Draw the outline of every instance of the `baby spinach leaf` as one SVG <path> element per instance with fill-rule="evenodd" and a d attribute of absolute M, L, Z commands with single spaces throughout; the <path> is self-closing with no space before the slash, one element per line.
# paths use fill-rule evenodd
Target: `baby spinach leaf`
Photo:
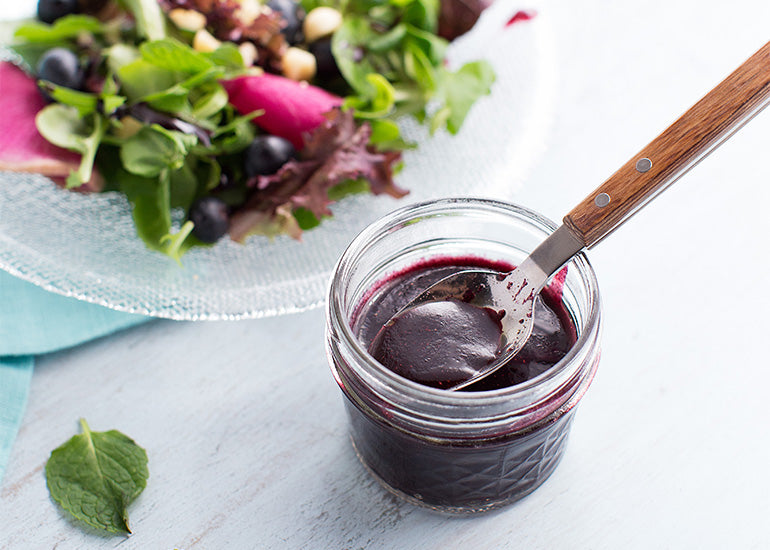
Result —
<path fill-rule="evenodd" d="M 125 140 L 120 150 L 121 161 L 126 170 L 136 175 L 149 178 L 158 177 L 163 172 L 169 170 L 178 170 L 183 166 L 187 153 L 197 142 L 196 136 L 166 129 L 155 124 L 151 126 L 144 126 L 136 134 Z"/>
<path fill-rule="evenodd" d="M 85 420 L 81 418 L 82 433 L 75 436 L 52 452 L 45 469 L 47 485 L 51 496 L 61 507 L 73 517 L 93 527 L 115 533 L 129 533 L 127 506 L 144 490 L 149 475 L 147 453 L 131 439 L 118 431 L 92 432 Z"/>
<path fill-rule="evenodd" d="M 76 108 L 68 105 L 56 104 L 51 104 L 42 109 L 36 116 L 36 126 L 41 135 L 47 140 L 57 146 L 81 153 L 81 162 L 78 170 L 68 176 L 66 184 L 68 188 L 76 187 L 89 181 L 92 174 L 94 159 L 98 148 L 107 126 L 102 116 L 93 113 L 86 117 L 82 117 Z"/>
<path fill-rule="evenodd" d="M 170 208 L 181 207 L 186 211 L 196 197 L 198 189 L 198 182 L 195 167 L 196 156 L 190 154 L 181 168 L 177 170 L 170 172 L 169 176 Z"/>
<path fill-rule="evenodd" d="M 171 223 L 169 188 L 169 177 L 144 178 L 124 170 L 117 162 L 110 174 L 114 181 L 118 182 L 120 191 L 125 194 L 132 207 L 132 215 L 138 235 L 149 248 L 162 252 L 166 251 L 160 240 L 171 231 Z"/>

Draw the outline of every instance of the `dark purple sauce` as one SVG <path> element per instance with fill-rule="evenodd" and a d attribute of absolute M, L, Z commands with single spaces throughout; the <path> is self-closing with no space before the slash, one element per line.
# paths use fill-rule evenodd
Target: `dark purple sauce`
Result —
<path fill-rule="evenodd" d="M 446 511 L 466 512 L 486 510 L 518 499 L 533 491 L 552 473 L 562 456 L 573 416 L 573 409 L 569 408 L 557 414 L 546 413 L 525 428 L 504 427 L 470 436 L 440 438 L 408 429 L 395 420 L 392 404 L 370 400 L 366 404 L 347 393 L 346 406 L 351 422 L 351 432 L 356 451 L 363 463 L 388 487 L 413 502 Z M 393 340 L 383 344 L 394 356 L 391 368 L 403 376 L 436 386 L 456 377 L 463 367 L 454 355 L 469 351 L 483 360 L 499 330 L 499 319 L 482 309 L 471 306 L 471 310 L 455 304 L 442 306 L 437 316 L 431 311 L 427 316 L 446 320 L 444 339 L 426 329 L 424 316 L 416 315 L 392 334 Z M 566 274 L 563 270 L 536 303 L 534 334 L 519 354 L 496 373 L 468 387 L 469 391 L 498 389 L 521 383 L 546 371 L 564 356 L 577 339 L 574 324 L 561 299 L 561 292 Z M 364 296 L 352 319 L 353 332 L 368 346 L 386 322 L 404 305 L 433 283 L 454 272 L 471 266 L 508 272 L 513 265 L 470 257 L 432 259 L 412 266 L 380 282 Z M 416 370 L 422 375 L 410 371 L 411 349 L 428 345 L 436 337 L 440 342 L 436 363 Z M 460 325 L 470 333 L 461 337 L 453 336 Z M 480 350 L 472 341 L 479 333 L 483 342 Z"/>
<path fill-rule="evenodd" d="M 357 313 L 353 328 L 376 359 L 392 371 L 411 380 L 430 386 L 444 388 L 468 379 L 496 357 L 501 333 L 500 319 L 497 312 L 458 301 L 435 302 L 421 305 L 388 323 L 392 316 L 427 287 L 455 272 L 468 267 L 477 267 L 505 272 L 514 267 L 508 264 L 475 258 L 440 258 L 414 265 L 382 282 L 368 297 Z M 565 356 L 576 340 L 574 326 L 561 300 L 561 285 L 557 284 L 545 290 L 535 304 L 535 317 L 532 335 L 521 351 L 498 371 L 468 387 L 469 391 L 493 390 L 518 384 L 541 374 Z"/>
<path fill-rule="evenodd" d="M 451 299 L 445 301 L 427 302 L 410 309 L 390 320 L 378 333 L 369 346 L 369 350 L 373 357 L 390 370 L 402 376 L 423 384 L 440 388 L 447 388 L 467 380 L 493 362 L 498 354 L 502 330 L 499 313 L 491 309 L 478 307 L 459 300 Z"/>

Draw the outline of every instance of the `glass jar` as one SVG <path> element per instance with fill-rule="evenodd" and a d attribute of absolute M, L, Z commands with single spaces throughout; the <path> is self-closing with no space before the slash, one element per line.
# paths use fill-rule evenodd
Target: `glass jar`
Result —
<path fill-rule="evenodd" d="M 420 385 L 386 369 L 370 355 L 351 327 L 357 314 L 381 282 L 409 267 L 430 258 L 475 257 L 518 265 L 557 225 L 529 209 L 496 201 L 464 198 L 433 201 L 402 208 L 373 223 L 358 235 L 343 254 L 332 275 L 327 298 L 326 349 L 331 368 L 344 396 L 353 446 L 364 467 L 390 491 L 412 503 L 449 513 L 476 513 L 510 503 L 535 490 L 553 472 L 564 450 L 576 406 L 593 378 L 600 356 L 600 300 L 594 272 L 583 254 L 576 256 L 569 264 L 561 299 L 576 329 L 577 340 L 566 356 L 544 373 L 517 385 L 489 391 L 449 391 Z"/>

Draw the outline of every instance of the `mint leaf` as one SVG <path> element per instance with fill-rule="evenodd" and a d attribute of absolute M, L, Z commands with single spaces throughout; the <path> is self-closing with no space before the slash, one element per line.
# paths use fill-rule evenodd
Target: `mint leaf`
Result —
<path fill-rule="evenodd" d="M 118 431 L 92 432 L 85 420 L 81 418 L 82 433 L 73 437 L 67 442 L 53 451 L 46 465 L 46 480 L 51 497 L 71 516 L 93 527 L 115 533 L 129 533 L 127 506 L 144 490 L 149 475 L 147 453 L 131 439 Z"/>
<path fill-rule="evenodd" d="M 14 34 L 14 38 L 20 38 L 31 43 L 51 43 L 76 38 L 80 35 L 86 33 L 102 33 L 104 29 L 103 25 L 94 17 L 83 15 L 70 15 L 59 18 L 52 25 L 36 22 L 28 23 L 18 27 Z"/>
<path fill-rule="evenodd" d="M 174 39 L 168 38 L 144 43 L 140 46 L 140 54 L 144 60 L 158 67 L 171 71 L 179 71 L 187 73 L 197 73 L 211 68 L 214 64 L 207 57 L 188 46 Z"/>

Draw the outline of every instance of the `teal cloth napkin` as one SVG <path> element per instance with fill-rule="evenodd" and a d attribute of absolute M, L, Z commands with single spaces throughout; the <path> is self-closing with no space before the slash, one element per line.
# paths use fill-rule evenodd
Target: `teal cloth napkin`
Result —
<path fill-rule="evenodd" d="M 119 312 L 97 305 L 51 293 L 0 270 L 0 483 L 9 458 L 12 446 L 22 420 L 33 372 L 34 356 L 73 346 L 149 320 L 144 316 Z"/>

